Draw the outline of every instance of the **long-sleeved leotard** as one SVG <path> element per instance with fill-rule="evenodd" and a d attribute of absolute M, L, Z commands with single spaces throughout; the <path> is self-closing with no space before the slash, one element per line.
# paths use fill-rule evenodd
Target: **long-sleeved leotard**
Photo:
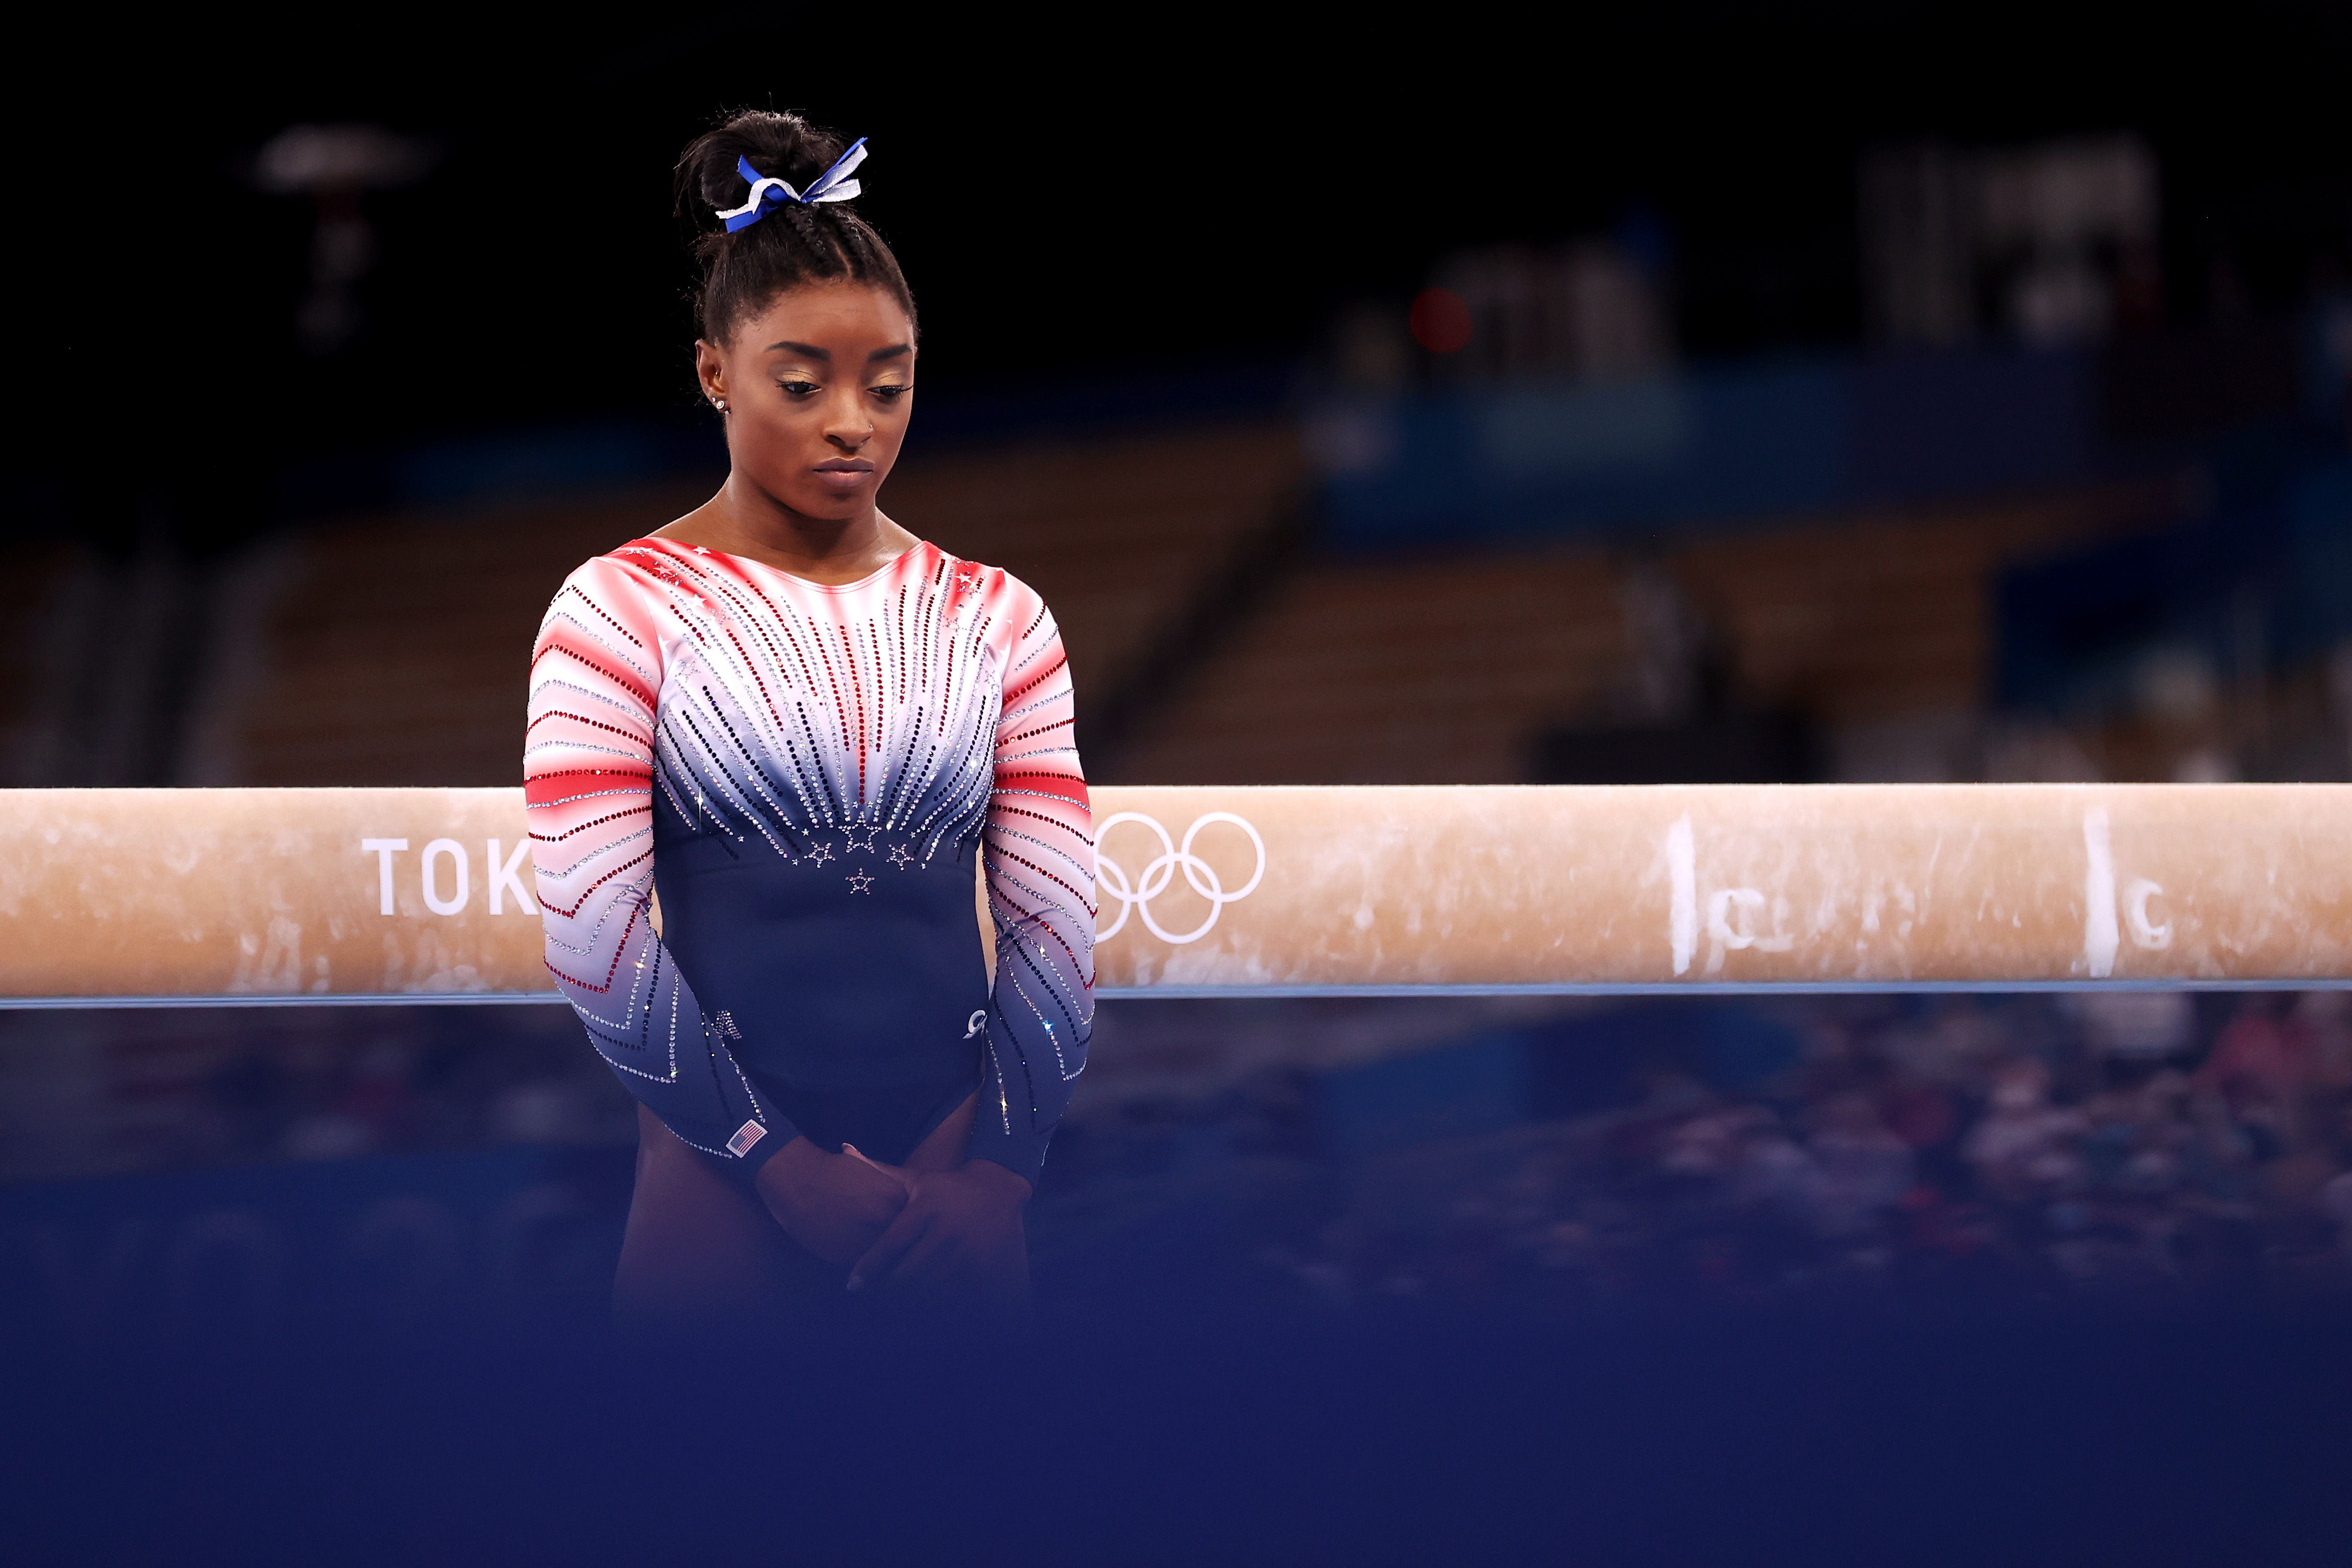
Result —
<path fill-rule="evenodd" d="M 620 1081 L 679 1136 L 746 1178 L 796 1134 L 899 1161 L 977 1089 L 971 1152 L 1034 1180 L 1085 1056 L 1091 1021 L 1094 859 L 1088 797 L 1073 742 L 1071 684 L 1056 628 L 1041 598 L 1015 578 L 920 543 L 858 584 L 826 587 L 734 555 L 643 538 L 579 567 L 550 606 L 534 651 L 526 754 L 527 792 L 549 966 Z M 974 852 L 983 859 L 998 962 L 992 992 L 974 907 Z"/>

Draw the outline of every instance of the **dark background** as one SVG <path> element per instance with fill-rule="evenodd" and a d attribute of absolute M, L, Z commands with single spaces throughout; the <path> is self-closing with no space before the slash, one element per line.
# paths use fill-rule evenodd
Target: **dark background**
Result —
<path fill-rule="evenodd" d="M 2289 306 L 2346 266 L 2352 164 L 2339 91 L 2352 31 L 2342 5 L 2239 5 L 2200 12 L 2009 5 L 1672 5 L 1608 11 L 1288 18 L 1244 9 L 985 14 L 761 5 L 700 18 L 449 6 L 51 22 L 50 44 L 21 55 L 15 108 L 33 275 L 21 294 L 37 392 L 17 458 L 16 526 L 122 527 L 127 480 L 168 486 L 187 543 L 258 524 L 274 466 L 315 454 L 681 405 L 690 395 L 682 233 L 669 216 L 668 169 L 678 147 L 722 109 L 774 103 L 874 141 L 864 211 L 897 245 L 923 301 L 927 380 L 950 395 L 1169 364 L 1297 356 L 1348 300 L 1407 295 L 1440 254 L 1497 238 L 1543 238 L 1642 221 L 1671 248 L 1676 336 L 1696 358 L 1860 341 L 1854 166 L 1864 147 L 1926 137 L 1979 144 L 2122 128 L 2147 138 L 2162 166 L 2164 316 L 2177 323 Z M 253 153 L 281 128 L 369 121 L 431 142 L 438 156 L 421 181 L 363 198 L 381 258 L 359 288 L 363 327 L 332 356 L 299 353 L 292 322 L 309 262 L 310 203 L 253 188 Z"/>
<path fill-rule="evenodd" d="M 21 1351 L 0 1373 L 1 1523 L 27 1561 L 265 1560 L 672 1562 L 685 1540 L 820 1561 L 1741 1562 L 2337 1562 L 2344 1553 L 2348 1231 L 2312 1190 L 2352 1178 L 2352 1023 L 2332 1000 L 2209 995 L 2160 1057 L 2103 1055 L 2074 998 L 1672 1001 L 1533 1015 L 1465 1002 L 1113 1003 L 1085 1093 L 1108 1108 L 1065 1130 L 1035 1224 L 1051 1339 L 954 1350 L 971 1389 L 893 1350 L 892 1382 L 723 1334 L 707 1391 L 672 1345 L 612 1342 L 602 1299 L 625 1202 L 634 1112 L 559 1008 L 55 1011 L 0 1017 L 0 1316 Z M 709 468 L 721 454 L 689 380 L 688 274 L 668 183 L 677 148 L 729 109 L 775 104 L 873 141 L 861 209 L 897 245 L 923 305 L 925 431 L 992 397 L 1084 403 L 1106 384 L 1253 374 L 1307 388 L 1261 434 L 1284 440 L 1342 311 L 1402 306 L 1448 256 L 1607 232 L 1662 266 L 1674 353 L 1694 385 L 1783 357 L 1878 363 L 1865 320 L 1856 168 L 1873 150 L 1939 141 L 1971 155 L 2074 135 L 2137 137 L 2161 171 L 2160 298 L 2078 362 L 2160 406 L 2246 341 L 2291 359 L 2297 313 L 2352 282 L 2351 7 L 1667 4 L 1622 10 L 797 7 L 509 11 L 483 5 L 38 15 L 10 38 L 19 416 L 0 504 L 11 541 L 67 536 L 51 579 L 16 555 L 26 664 L 0 690 L 53 700 L 5 741 L 37 784 L 510 782 L 528 625 L 556 579 L 530 577 L 530 508 L 463 507 L 362 482 L 375 458 L 674 423 Z M 2057 527 L 2023 578 L 2029 516 L 1979 561 L 1987 705 L 2038 703 L 2085 665 L 2195 633 L 2247 713 L 2312 672 L 2239 630 L 2272 586 L 2250 503 L 2342 453 L 2265 403 L 2272 426 L 2206 417 L 2143 468 L 2061 473 L 2205 496 Z M 361 198 L 378 246 L 350 339 L 322 353 L 299 332 L 317 212 L 253 183 L 257 151 L 301 124 L 376 124 L 431 145 L 423 177 Z M 1682 779 L 1720 750 L 1811 777 L 1787 691 L 1710 696 L 1633 725 L 1540 736 L 1539 777 L 1627 762 Z M 1721 1120 L 1853 1184 L 1904 1174 L 1853 1230 L 1674 1161 Z M 219 778 L 188 763 L 187 719 L 241 617 L 284 668 L 242 700 L 257 773 Z M 2095 1171 L 2091 1199 L 1969 1152 L 2003 1080 L 2048 1066 L 2049 1149 Z M 2224 714 L 2176 744 L 2052 774 L 1991 757 L 1927 777 L 2158 777 L 2209 741 L 2257 777 L 2326 777 Z M 1414 562 L 1352 564 L 1249 524 L 1237 581 L 1380 581 L 1410 605 Z M 1301 601 L 1221 599 L 1216 572 L 1173 585 L 1168 630 L 1215 646 Z M 1956 545 L 1898 508 L 1782 560 L 1786 572 Z M 385 1211 L 445 1226 L 450 1254 L 413 1258 L 415 1295 L 383 1289 L 364 1226 Z M 1622 518 L 1601 582 L 1690 575 L 1675 535 L 1631 549 Z M 1463 570 L 1532 571 L 1534 548 L 1467 534 Z M 2168 1082 L 2179 1105 L 2119 1142 L 2117 1104 Z M 2179 1136 L 2179 1172 L 2137 1193 L 2124 1157 Z M 232 594 L 280 543 L 298 567 L 270 599 Z M 559 521 L 606 480 L 593 470 L 526 500 Z M 487 772 L 455 741 L 476 685 Z M 1053 570 L 1066 541 L 1041 532 L 1014 562 Z M 1955 515 L 2009 501 L 1972 472 Z M 1692 522 L 1729 539 L 1767 525 L 1730 512 Z M 1599 589 L 1552 616 L 1615 621 Z M 1990 338 L 1921 365 L 2000 362 Z M 1200 1063 L 1265 1058 L 1222 1089 Z M 375 742 L 303 750 L 304 725 Z M 2064 666 L 2038 688 L 1989 671 Z M 1389 1042 L 1344 1071 L 1336 1044 Z"/>

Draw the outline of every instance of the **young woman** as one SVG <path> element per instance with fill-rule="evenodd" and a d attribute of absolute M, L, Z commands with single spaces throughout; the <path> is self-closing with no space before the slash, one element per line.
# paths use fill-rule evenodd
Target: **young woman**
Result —
<path fill-rule="evenodd" d="M 849 207 L 863 152 L 788 114 L 752 111 L 693 142 L 678 164 L 680 205 L 709 219 L 698 241 L 700 388 L 724 422 L 732 471 L 709 502 L 574 571 L 551 605 L 534 650 L 525 760 L 548 963 L 603 1057 L 640 1102 L 641 1151 L 614 1296 L 624 1314 L 748 1307 L 796 1285 L 1017 1300 L 1027 1289 L 1022 1214 L 1085 1056 L 1091 1021 L 1094 858 L 1087 795 L 1073 742 L 1071 683 L 1054 620 L 1037 595 L 1004 571 L 960 560 L 908 531 L 877 507 L 911 416 L 917 342 L 915 303 L 891 251 Z M 993 931 L 993 982 L 975 911 L 977 853 Z"/>

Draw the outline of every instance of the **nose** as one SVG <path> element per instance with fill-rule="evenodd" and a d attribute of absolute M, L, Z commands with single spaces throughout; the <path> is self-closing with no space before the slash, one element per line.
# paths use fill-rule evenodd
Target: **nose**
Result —
<path fill-rule="evenodd" d="M 828 400 L 827 419 L 824 433 L 827 439 L 845 451 L 854 452 L 872 437 L 876 430 L 870 414 L 865 409 L 859 389 L 853 386 L 840 389 Z"/>

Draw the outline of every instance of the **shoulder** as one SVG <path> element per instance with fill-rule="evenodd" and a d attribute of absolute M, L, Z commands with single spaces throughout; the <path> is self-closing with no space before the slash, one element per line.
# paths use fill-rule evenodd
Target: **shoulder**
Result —
<path fill-rule="evenodd" d="M 658 596 L 679 583 L 683 573 L 690 570 L 690 549 L 654 536 L 635 538 L 580 563 L 565 579 L 562 591 L 576 589 L 593 595 L 620 594 L 654 595 Z"/>
<path fill-rule="evenodd" d="M 1018 576 L 1003 568 L 959 558 L 935 546 L 925 545 L 938 555 L 944 580 L 958 597 L 975 605 L 991 624 L 991 631 L 1011 642 L 1024 641 L 1053 627 L 1053 616 L 1042 595 Z"/>
<path fill-rule="evenodd" d="M 656 611 L 683 583 L 679 548 L 658 540 L 641 537 L 581 563 L 567 575 L 551 601 L 542 626 L 542 638 L 564 626 L 574 626 L 600 643 L 618 639 L 650 652 L 659 637 Z"/>
<path fill-rule="evenodd" d="M 609 610 L 649 609 L 683 594 L 696 594 L 698 582 L 709 574 L 709 560 L 697 560 L 698 552 L 688 547 L 651 536 L 634 539 L 580 564 L 566 576 L 550 608 L 585 600 Z"/>

